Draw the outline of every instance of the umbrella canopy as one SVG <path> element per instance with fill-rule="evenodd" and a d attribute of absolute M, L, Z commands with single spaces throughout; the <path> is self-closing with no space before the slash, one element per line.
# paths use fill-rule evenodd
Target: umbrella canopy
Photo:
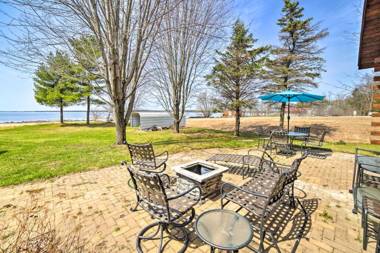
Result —
<path fill-rule="evenodd" d="M 289 108 L 290 104 L 290 102 L 311 102 L 320 101 L 324 99 L 324 96 L 317 95 L 308 93 L 300 92 L 289 90 L 279 92 L 275 93 L 270 93 L 259 97 L 260 99 L 264 101 L 281 102 L 288 103 L 288 133 L 289 131 L 290 112 Z"/>
<path fill-rule="evenodd" d="M 288 102 L 311 102 L 320 101 L 324 99 L 324 96 L 317 95 L 308 93 L 292 91 L 293 90 L 287 90 L 280 92 L 276 93 L 272 93 L 261 96 L 259 98 L 265 101 L 280 102 L 290 103 Z"/>

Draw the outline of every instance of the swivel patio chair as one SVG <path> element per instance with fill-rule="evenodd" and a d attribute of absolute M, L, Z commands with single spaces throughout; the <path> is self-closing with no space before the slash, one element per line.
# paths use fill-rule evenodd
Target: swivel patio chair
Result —
<path fill-rule="evenodd" d="M 380 201 L 366 196 L 363 199 L 362 212 L 362 216 L 363 238 L 363 250 L 367 250 L 369 238 L 375 239 L 376 243 L 375 249 L 375 253 L 380 253 Z"/>
<path fill-rule="evenodd" d="M 189 239 L 186 231 L 184 227 L 192 221 L 195 215 L 194 206 L 201 200 L 201 190 L 197 185 L 188 190 L 180 193 L 176 191 L 178 189 L 170 184 L 170 179 L 166 174 L 147 173 L 133 166 L 128 166 L 128 170 L 132 179 L 136 193 L 137 201 L 142 208 L 158 221 L 143 228 L 137 236 L 136 249 L 139 253 L 143 252 L 141 246 L 142 241 L 147 240 L 154 240 L 159 239 L 159 245 L 158 252 L 164 252 L 163 240 L 165 232 L 176 239 L 184 241 L 184 245 L 178 252 L 185 252 L 189 243 Z M 182 237 L 177 237 L 172 233 L 172 229 L 178 229 L 182 232 Z M 157 231 L 152 235 L 146 235 L 147 231 L 157 226 Z M 165 177 L 166 181 L 161 180 Z"/>
<path fill-rule="evenodd" d="M 132 165 L 138 166 L 142 170 L 149 172 L 160 173 L 164 172 L 166 168 L 166 163 L 168 159 L 168 152 L 166 151 L 158 155 L 155 155 L 152 143 L 140 144 L 131 144 L 127 143 L 128 148 L 132 162 Z"/>

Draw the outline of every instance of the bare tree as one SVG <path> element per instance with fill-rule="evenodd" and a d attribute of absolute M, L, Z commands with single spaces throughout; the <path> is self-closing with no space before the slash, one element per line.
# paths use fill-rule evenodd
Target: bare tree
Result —
<path fill-rule="evenodd" d="M 115 0 L 111 1 L 101 0 L 0 0 L 0 4 L 5 4 L 14 8 L 16 13 L 14 17 L 10 17 L 8 13 L 0 12 L 8 20 L 1 25 L 8 27 L 8 31 L 0 33 L 1 38 L 6 39 L 9 47 L 0 51 L 1 55 L 6 57 L 7 61 L 2 62 L 17 68 L 23 68 L 28 65 L 39 64 L 44 57 L 54 48 L 64 49 L 70 52 L 74 51 L 70 44 L 70 39 L 88 35 L 94 36 L 102 55 L 97 60 L 97 68 L 96 72 L 100 73 L 105 81 L 105 92 L 113 110 L 113 117 L 116 127 L 116 144 L 126 143 L 126 125 L 129 107 L 133 104 L 135 93 L 152 49 L 154 42 L 159 31 L 162 19 L 176 4 L 176 0 Z M 89 59 L 94 58 L 90 49 L 88 55 Z"/>
<path fill-rule="evenodd" d="M 207 91 L 200 92 L 197 96 L 197 100 L 198 108 L 201 112 L 203 116 L 203 117 L 208 118 L 212 115 L 211 114 L 215 108 L 215 101 L 214 97 L 210 94 L 210 92 L 206 90 Z"/>
<path fill-rule="evenodd" d="M 157 41 L 157 48 L 153 58 L 154 71 L 151 77 L 155 88 L 153 92 L 158 101 L 165 110 L 172 114 L 174 121 L 174 130 L 178 133 L 181 120 L 184 116 L 185 110 L 193 91 L 194 87 L 198 84 L 204 73 L 203 73 L 210 58 L 209 54 L 215 45 L 214 41 L 218 39 L 223 26 L 222 22 L 225 12 L 225 0 L 187 0 L 179 3 L 171 15 L 164 17 L 161 27 L 164 31 Z"/>

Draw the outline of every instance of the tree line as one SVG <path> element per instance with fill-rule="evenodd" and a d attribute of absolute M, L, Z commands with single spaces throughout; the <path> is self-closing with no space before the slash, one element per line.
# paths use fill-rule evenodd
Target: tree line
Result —
<path fill-rule="evenodd" d="M 0 50 L 3 63 L 21 69 L 29 67 L 37 69 L 34 76 L 36 101 L 48 105 L 65 106 L 85 100 L 89 112 L 92 97 L 100 100 L 112 108 L 117 144 L 126 143 L 126 126 L 139 95 L 151 94 L 174 118 L 174 131 L 179 132 L 179 124 L 184 115 L 185 110 L 195 93 L 204 94 L 206 108 L 216 97 L 217 103 L 235 112 L 235 135 L 240 135 L 240 118 L 242 109 L 254 105 L 257 94 L 288 89 L 302 90 L 318 86 L 317 81 L 323 71 L 323 49 L 317 43 L 328 34 L 326 29 L 321 29 L 319 23 L 315 23 L 313 19 L 304 17 L 303 9 L 297 0 L 283 0 L 282 13 L 277 22 L 280 29 L 278 46 L 258 46 L 257 40 L 248 30 L 244 23 L 238 20 L 234 24 L 229 42 L 225 50 L 220 50 L 228 27 L 229 0 L 125 0 L 103 1 L 73 0 L 40 0 L 30 1 L 10 0 L 4 1 L 0 0 L 0 4 L 5 4 L 20 10 L 8 25 L 8 30 L 17 29 L 17 33 L 2 33 L 0 37 L 7 40 L 10 48 Z M 206 98 L 211 94 L 204 93 L 205 89 L 211 89 L 214 95 L 211 101 Z M 283 103 L 280 123 L 283 127 L 285 106 Z M 206 81 L 208 88 L 200 85 Z"/>

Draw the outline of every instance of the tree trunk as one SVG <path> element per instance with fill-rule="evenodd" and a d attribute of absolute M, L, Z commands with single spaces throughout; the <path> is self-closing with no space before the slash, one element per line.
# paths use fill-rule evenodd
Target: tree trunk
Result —
<path fill-rule="evenodd" d="M 90 123 L 90 103 L 91 101 L 90 96 L 87 96 L 86 101 L 87 101 L 87 105 L 86 120 L 86 124 L 89 125 Z"/>
<path fill-rule="evenodd" d="M 179 133 L 180 131 L 180 121 L 176 119 L 174 121 L 174 129 L 176 133 Z"/>
<path fill-rule="evenodd" d="M 124 105 L 125 104 L 119 101 L 115 101 L 113 111 L 113 116 L 115 124 L 116 130 L 116 144 L 120 144 L 118 145 L 125 144 L 126 142 L 126 127 L 125 116 L 124 111 L 125 113 Z"/>
<path fill-rule="evenodd" d="M 280 125 L 279 123 L 280 128 L 284 129 L 282 128 L 284 128 L 284 124 L 285 114 L 286 103 L 283 102 L 281 105 L 280 118 Z"/>
<path fill-rule="evenodd" d="M 60 105 L 60 123 L 63 124 L 64 124 L 63 111 L 63 101 L 61 98 Z"/>
<path fill-rule="evenodd" d="M 240 107 L 237 107 L 235 111 L 235 130 L 234 135 L 236 136 L 240 136 Z"/>
<path fill-rule="evenodd" d="M 173 114 L 174 118 L 174 129 L 175 133 L 179 133 L 180 131 L 180 103 L 176 102 L 175 103 L 175 110 Z"/>
<path fill-rule="evenodd" d="M 135 91 L 131 96 L 129 101 L 127 110 L 125 120 L 126 124 L 128 124 L 132 113 L 134 108 L 135 98 L 135 94 L 136 96 Z"/>

